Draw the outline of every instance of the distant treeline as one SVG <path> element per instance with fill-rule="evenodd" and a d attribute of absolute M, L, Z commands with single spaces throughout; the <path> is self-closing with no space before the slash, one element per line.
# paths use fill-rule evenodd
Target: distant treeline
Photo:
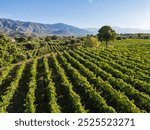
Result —
<path fill-rule="evenodd" d="M 118 34 L 117 39 L 118 40 L 127 39 L 131 38 L 136 39 L 150 39 L 150 34 L 145 33 L 141 33 L 131 34 L 127 33 L 129 34 Z"/>

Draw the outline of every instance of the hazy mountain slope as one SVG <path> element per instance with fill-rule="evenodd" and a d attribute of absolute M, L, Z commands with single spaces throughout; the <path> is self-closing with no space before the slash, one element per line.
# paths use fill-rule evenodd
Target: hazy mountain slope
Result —
<path fill-rule="evenodd" d="M 11 35 L 13 32 L 13 34 L 17 32 L 27 34 L 33 34 L 33 33 L 37 35 L 66 35 L 83 36 L 88 34 L 92 34 L 91 33 L 83 29 L 78 28 L 73 26 L 61 23 L 51 24 L 45 24 L 30 22 L 17 21 L 9 19 L 0 18 L 0 30 L 1 34 L 2 32 L 6 34 Z"/>
<path fill-rule="evenodd" d="M 118 33 L 124 33 L 122 34 L 129 33 L 134 33 L 132 34 L 137 33 L 150 33 L 150 30 L 145 30 L 137 28 L 125 28 L 115 27 L 111 27 Z M 93 33 L 93 34 L 97 34 L 99 29 L 97 28 L 85 28 L 85 30 L 86 30 Z"/>

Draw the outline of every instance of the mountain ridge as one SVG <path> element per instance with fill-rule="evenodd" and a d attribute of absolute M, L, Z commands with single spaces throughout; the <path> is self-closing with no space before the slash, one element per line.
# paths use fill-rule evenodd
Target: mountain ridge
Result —
<path fill-rule="evenodd" d="M 24 22 L 24 21 L 8 19 L 4 18 L 0 18 L 0 32 L 1 34 L 5 34 L 13 37 L 20 36 L 47 36 L 51 35 L 68 36 L 85 36 L 89 34 L 90 36 L 91 34 L 95 35 L 97 34 L 99 29 L 97 28 L 87 28 L 81 29 L 81 28 L 66 24 L 62 23 L 49 24 L 45 24 L 36 22 Z M 136 33 L 150 33 L 150 30 L 146 30 L 137 28 L 123 28 L 115 26 L 111 27 L 118 33 L 120 34 L 121 32 L 122 34 L 129 33 L 133 34 Z"/>
<path fill-rule="evenodd" d="M 17 20 L 8 19 L 2 18 L 0 18 L 0 27 L 1 33 L 4 33 L 8 35 L 12 35 L 12 33 L 15 33 L 30 34 L 28 35 L 33 34 L 42 36 L 49 35 L 54 35 L 71 36 L 84 36 L 88 34 L 91 34 L 91 32 L 89 32 L 83 29 L 81 29 L 77 27 L 70 25 L 62 23 L 49 24 L 45 24 L 33 22 L 25 22 Z"/>
<path fill-rule="evenodd" d="M 112 26 L 112 27 L 117 33 L 122 34 L 120 33 L 124 34 L 131 33 L 131 34 L 140 33 L 150 33 L 150 30 L 146 30 L 138 28 L 121 28 L 123 27 Z M 93 34 L 97 34 L 99 29 L 97 28 L 84 28 L 84 29 L 93 33 Z"/>

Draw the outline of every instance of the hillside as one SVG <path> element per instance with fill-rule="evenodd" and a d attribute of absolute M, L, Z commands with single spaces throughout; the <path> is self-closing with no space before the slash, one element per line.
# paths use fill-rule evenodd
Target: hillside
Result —
<path fill-rule="evenodd" d="M 112 27 L 117 33 L 121 34 L 125 34 L 130 33 L 130 34 L 143 33 L 150 33 L 150 30 L 146 30 L 137 28 L 123 28 L 115 26 L 112 26 Z M 91 33 L 96 35 L 97 34 L 99 29 L 97 28 L 85 28 L 85 30 L 86 30 L 90 32 L 91 32 Z"/>
<path fill-rule="evenodd" d="M 15 36 L 15 34 L 23 34 L 28 35 L 33 34 L 42 36 L 47 35 L 55 35 L 72 36 L 84 36 L 91 33 L 83 29 L 62 23 L 50 24 L 45 24 L 30 22 L 17 21 L 9 19 L 0 18 L 0 33 L 6 34 L 10 36 Z"/>

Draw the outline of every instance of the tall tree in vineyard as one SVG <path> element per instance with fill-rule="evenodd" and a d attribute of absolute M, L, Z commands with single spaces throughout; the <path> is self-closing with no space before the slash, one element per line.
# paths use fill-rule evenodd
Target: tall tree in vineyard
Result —
<path fill-rule="evenodd" d="M 106 48 L 108 46 L 108 42 L 115 39 L 116 37 L 116 32 L 109 26 L 104 26 L 100 28 L 98 32 L 100 33 L 97 34 L 99 41 L 103 42 L 101 41 L 104 41 L 106 42 Z"/>

